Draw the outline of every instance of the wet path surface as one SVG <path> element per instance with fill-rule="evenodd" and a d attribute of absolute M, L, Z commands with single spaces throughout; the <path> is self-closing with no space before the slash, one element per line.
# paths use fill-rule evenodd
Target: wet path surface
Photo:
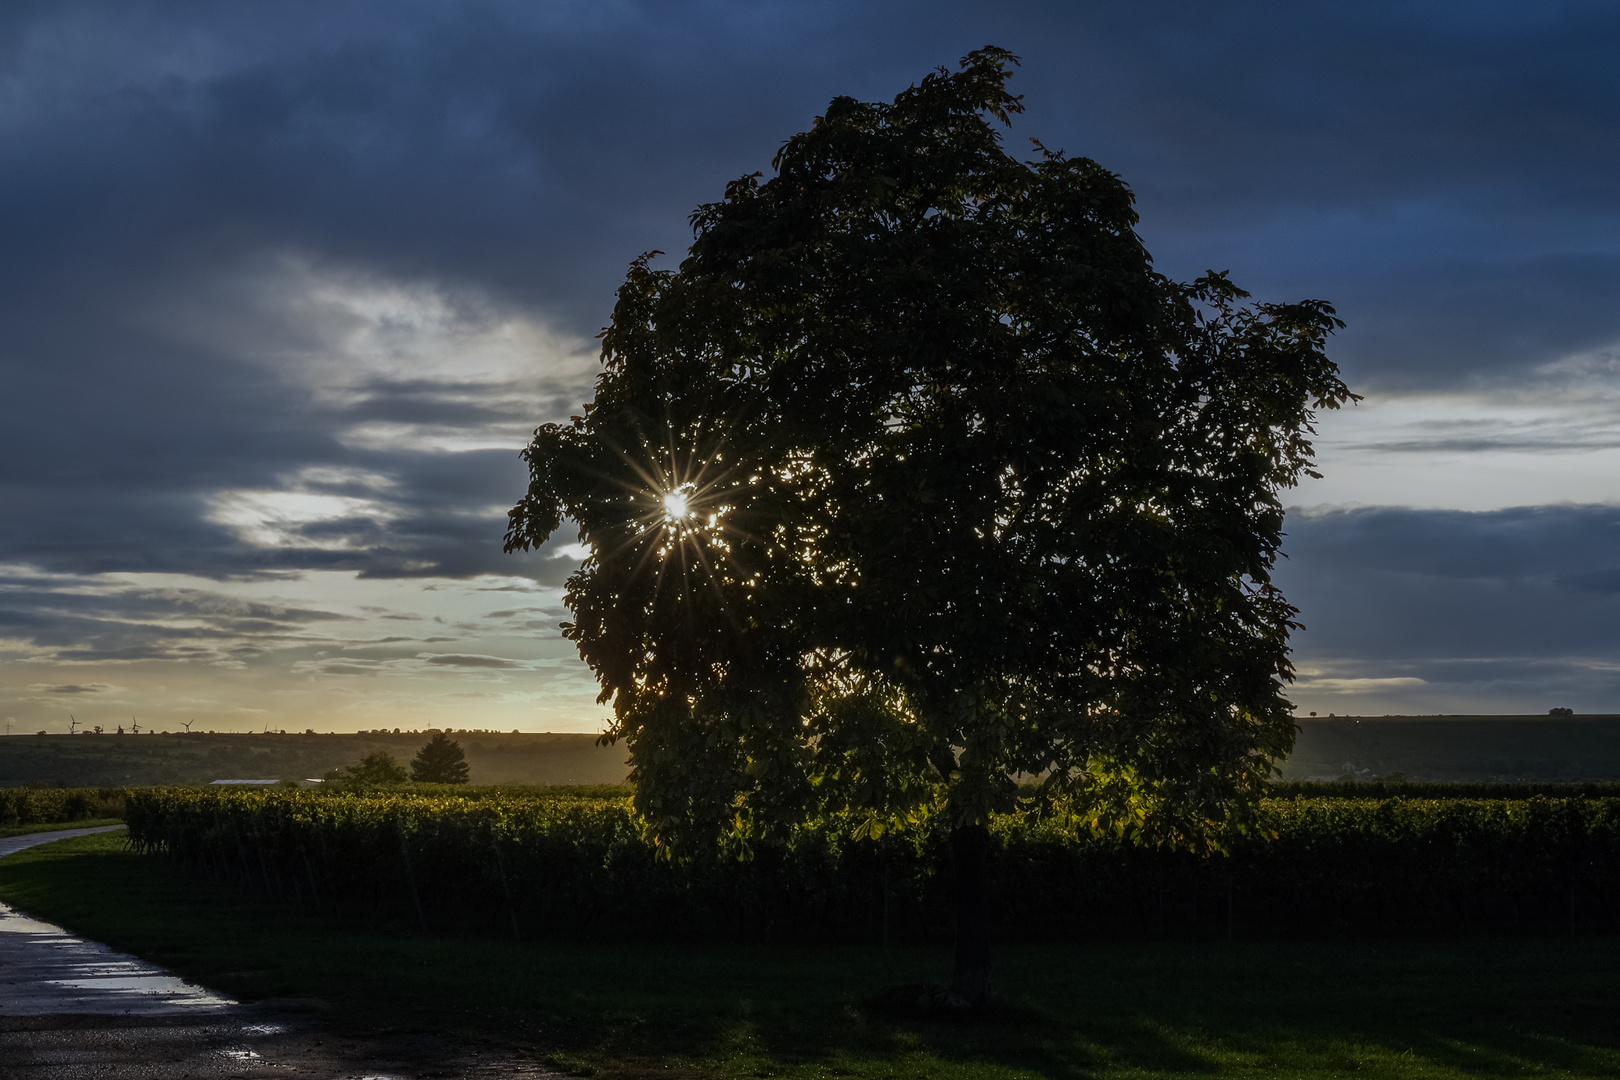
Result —
<path fill-rule="evenodd" d="M 62 928 L 26 916 L 0 903 L 0 1017 L 49 1015 L 57 1013 L 155 1016 L 216 1014 L 237 1005 L 230 999 L 185 982 L 161 968 L 72 935 Z M 122 826 L 40 833 L 0 839 L 0 857 L 43 843 L 122 828 Z"/>
<path fill-rule="evenodd" d="M 364 1038 L 332 1036 L 307 1017 L 281 1014 L 271 1002 L 249 1006 L 185 981 L 163 969 L 0 905 L 0 1077 L 10 1080 L 209 1080 L 216 1078 L 302 1077 L 323 1080 L 417 1080 L 433 1076 L 482 1080 L 495 1077 L 560 1078 L 559 1074 L 503 1054 L 484 1054 L 429 1036 L 401 1034 Z M 0 840 L 0 858 L 28 847 L 111 829 L 97 828 L 32 834 Z"/>
<path fill-rule="evenodd" d="M 428 1078 L 564 1080 L 561 1074 L 500 1054 L 483 1054 L 427 1036 L 398 1035 L 373 1038 L 340 1038 L 298 1023 L 257 1017 L 251 1009 L 202 1022 L 175 1017 L 116 1017 L 63 1015 L 0 1021 L 0 1075 L 7 1080 L 257 1080 L 274 1077 L 308 1080 L 424 1080 Z"/>

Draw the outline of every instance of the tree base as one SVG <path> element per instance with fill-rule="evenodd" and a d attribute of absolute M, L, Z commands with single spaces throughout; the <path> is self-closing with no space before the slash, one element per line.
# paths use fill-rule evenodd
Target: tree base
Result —
<path fill-rule="evenodd" d="M 917 1001 L 917 1007 L 924 1012 L 941 1012 L 957 1016 L 967 1015 L 975 1010 L 975 1005 L 966 998 L 953 990 L 941 988 L 932 988 L 920 995 Z"/>
<path fill-rule="evenodd" d="M 992 989 L 991 968 L 988 860 L 990 837 L 986 825 L 957 825 L 951 831 L 951 841 L 955 887 L 955 955 L 949 994 L 965 1002 L 969 1008 L 981 1008 L 989 1003 Z"/>

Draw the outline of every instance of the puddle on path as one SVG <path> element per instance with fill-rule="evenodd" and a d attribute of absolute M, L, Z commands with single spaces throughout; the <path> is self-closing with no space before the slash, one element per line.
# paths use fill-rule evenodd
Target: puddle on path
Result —
<path fill-rule="evenodd" d="M 60 1014 L 90 1014 L 156 1016 L 221 1012 L 237 1004 L 231 999 L 189 983 L 156 966 L 114 951 L 104 945 L 77 938 L 62 928 L 26 915 L 0 904 L 0 1017 Z M 108 829 L 100 828 L 32 834 L 0 840 L 0 857 L 23 848 Z"/>
<path fill-rule="evenodd" d="M 139 1080 L 169 1080 L 182 1075 L 198 1080 L 278 1080 L 292 1076 L 337 1080 L 404 1080 L 426 1076 L 454 1076 L 467 1080 L 566 1080 L 533 1062 L 471 1052 L 431 1035 L 403 1035 L 338 1041 L 307 1024 L 265 1012 L 266 1003 L 242 1007 L 227 997 L 187 983 L 166 970 L 77 937 L 61 928 L 0 905 L 0 1080 L 83 1080 L 91 1076 L 116 1076 Z M 31 835 L 0 840 L 0 857 L 26 847 L 103 829 Z"/>
<path fill-rule="evenodd" d="M 236 1004 L 233 1000 L 185 981 L 160 968 L 96 943 L 77 938 L 59 927 L 21 915 L 6 905 L 0 905 L 0 1017 L 76 1013 L 153 1016 L 225 1011 Z"/>

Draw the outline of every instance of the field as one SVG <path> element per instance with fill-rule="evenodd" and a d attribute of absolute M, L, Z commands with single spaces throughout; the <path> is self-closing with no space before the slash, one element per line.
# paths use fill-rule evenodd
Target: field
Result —
<path fill-rule="evenodd" d="M 920 1011 L 916 999 L 949 969 L 948 897 L 937 866 L 906 893 L 902 861 L 884 859 L 854 876 L 814 854 L 782 866 L 829 912 L 859 915 L 856 933 L 793 933 L 771 915 L 792 915 L 766 892 L 721 911 L 657 890 L 664 870 L 640 857 L 632 834 L 591 806 L 622 803 L 622 791 L 464 791 L 490 806 L 488 838 L 408 808 L 448 793 L 377 797 L 407 812 L 383 818 L 381 861 L 365 861 L 365 816 L 339 830 L 363 847 L 308 855 L 340 832 L 280 836 L 272 818 L 243 818 L 190 861 L 133 851 L 118 834 L 63 841 L 0 860 L 0 899 L 246 1000 L 267 1000 L 340 1033 L 429 1032 L 518 1053 L 572 1074 L 612 1080 L 781 1077 L 874 1080 L 1151 1080 L 1174 1077 L 1336 1078 L 1350 1072 L 1389 1078 L 1606 1077 L 1620 1076 L 1620 940 L 1612 932 L 1614 789 L 1588 788 L 1590 819 L 1561 818 L 1577 790 L 1544 788 L 1504 817 L 1477 801 L 1502 796 L 1491 788 L 1424 790 L 1341 783 L 1278 789 L 1279 858 L 1238 848 L 1228 871 L 1096 851 L 1060 875 L 1065 851 L 1042 832 L 1018 841 L 1036 876 L 1002 881 L 1024 912 L 1000 908 L 996 1005 L 971 1023 Z M 1620 779 L 1620 716 L 1307 719 L 1283 776 L 1460 781 Z M 314 777 L 381 749 L 407 761 L 426 736 L 424 734 L 21 736 L 0 740 L 0 784 L 196 784 L 219 778 Z M 458 732 L 477 783 L 609 784 L 623 780 L 622 750 L 601 750 L 590 736 Z M 558 851 L 587 856 L 585 872 L 560 874 L 548 827 L 533 829 L 495 804 L 538 797 L 579 803 L 556 836 L 602 834 L 602 853 L 571 840 Z M 96 815 L 124 792 L 9 791 L 17 807 L 79 798 Z M 1058 932 L 1028 907 L 1050 892 L 1097 926 Z M 268 802 L 320 813 L 355 802 L 276 791 Z M 160 798 L 258 800 L 263 795 L 129 792 L 131 809 Z M 592 885 L 606 902 L 568 896 L 560 881 Z M 471 870 L 450 872 L 454 845 L 468 849 Z M 837 894 L 873 886 L 881 902 Z M 807 875 L 826 861 L 826 881 Z"/>
<path fill-rule="evenodd" d="M 1153 1080 L 1160 1077 L 1340 1077 L 1350 1072 L 1383 1077 L 1611 1077 L 1619 1074 L 1620 944 L 1614 938 L 1275 942 L 1185 942 L 1005 947 L 998 956 L 998 1009 L 978 1023 L 958 1024 L 920 1014 L 911 1006 L 920 986 L 942 978 L 948 959 L 944 948 L 857 949 L 626 944 L 618 927 L 605 926 L 590 940 L 521 943 L 347 930 L 172 871 L 163 860 L 133 855 L 113 836 L 52 844 L 0 861 L 0 899 L 237 995 L 309 1010 L 340 1031 L 430 1030 L 519 1050 L 574 1074 L 604 1078 L 793 1077 Z"/>
<path fill-rule="evenodd" d="M 1479 781 L 1491 780 L 1620 780 L 1620 715 L 1586 715 L 1575 717 L 1522 716 L 1358 717 L 1302 719 L 1295 751 L 1281 768 L 1285 779 L 1335 779 L 1351 775 L 1361 778 L 1401 776 L 1410 780 Z"/>
<path fill-rule="evenodd" d="M 32 784 L 78 787 L 204 784 L 220 779 L 316 779 L 332 769 L 354 764 L 370 753 L 384 750 L 405 764 L 427 740 L 426 734 L 211 734 L 200 732 L 193 734 L 14 735 L 0 740 L 0 788 Z M 598 748 L 592 734 L 458 732 L 453 735 L 465 751 L 474 782 L 490 784 L 587 784 L 620 783 L 625 779 L 624 748 Z"/>

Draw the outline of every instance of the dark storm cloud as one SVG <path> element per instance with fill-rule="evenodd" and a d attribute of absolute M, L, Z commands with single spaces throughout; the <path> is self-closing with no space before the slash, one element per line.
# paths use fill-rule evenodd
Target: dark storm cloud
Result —
<path fill-rule="evenodd" d="M 1325 665 L 1339 676 L 1417 677 L 1434 684 L 1461 687 L 1511 686 L 1545 694 L 1559 691 L 1590 711 L 1610 711 L 1620 684 L 1620 665 L 1609 660 L 1620 650 L 1620 506 L 1535 506 L 1483 513 L 1379 508 L 1289 514 L 1286 548 L 1290 555 L 1275 577 L 1308 628 L 1293 639 L 1303 667 Z"/>
<path fill-rule="evenodd" d="M 1033 108 L 1020 125 L 1122 173 L 1139 193 L 1144 233 L 1164 269 L 1179 277 L 1229 267 L 1239 283 L 1273 299 L 1325 296 L 1351 323 L 1335 349 L 1361 387 L 1446 386 L 1477 372 L 1507 373 L 1620 337 L 1617 158 L 1620 154 L 1620 73 L 1610 60 L 1620 14 L 1611 4 L 1148 4 L 1016 8 L 1008 24 L 1028 33 L 1021 83 Z"/>
<path fill-rule="evenodd" d="M 1287 549 L 1293 558 L 1356 573 L 1374 572 L 1461 581 L 1545 583 L 1550 588 L 1565 589 L 1571 575 L 1620 566 L 1620 507 L 1554 505 L 1479 512 L 1373 508 L 1291 513 L 1287 522 Z"/>
<path fill-rule="evenodd" d="M 334 252 L 393 272 L 470 280 L 585 319 L 578 328 L 595 331 L 627 259 L 647 247 L 678 241 L 698 189 L 711 197 L 726 177 L 751 166 L 808 114 L 789 86 L 818 74 L 830 41 L 806 51 L 785 6 L 777 18 L 737 18 L 735 9 L 481 3 L 452 9 L 433 4 L 109 5 L 11 12 L 11 65 L 25 81 L 13 95 L 12 128 L 24 136 L 8 150 L 17 241 L 77 268 L 84 249 L 178 275 L 260 244 Z M 120 294 L 141 291 L 116 262 L 100 275 Z M 738 88 L 767 76 L 771 93 L 743 94 Z"/>
<path fill-rule="evenodd" d="M 1395 200 L 1429 200 L 1444 192 L 1460 202 L 1518 201 L 1534 190 L 1544 204 L 1612 205 L 1616 191 L 1605 171 L 1612 152 L 1601 145 L 1620 130 L 1611 53 L 1620 13 L 1602 2 L 1557 5 L 1368 3 L 1353 5 L 1241 3 L 1218 5 L 1175 3 L 1054 5 L 1048 9 L 1068 30 L 1032 44 L 1031 57 L 1077 47 L 1095 67 L 1089 76 L 1070 71 L 1054 78 L 1096 89 L 1101 100 L 1071 103 L 1068 110 L 1110 146 L 1133 143 L 1157 148 L 1162 164 L 1143 184 L 1197 192 L 1203 199 L 1223 198 L 1239 212 L 1268 218 L 1276 209 L 1315 205 L 1375 208 Z M 1056 81 L 1037 69 L 1030 83 Z"/>
<path fill-rule="evenodd" d="M 333 567 L 378 576 L 463 576 L 496 571 L 558 580 L 567 567 L 541 556 L 501 556 L 502 507 L 523 491 L 518 435 L 507 453 L 369 454 L 338 443 L 341 426 L 380 421 L 463 432 L 500 421 L 523 428 L 578 408 L 589 381 L 554 379 L 519 396 L 503 383 L 362 378 L 337 405 L 314 401 L 306 385 L 244 357 L 293 344 L 318 352 L 326 343 L 295 325 L 240 316 L 210 343 L 174 332 L 174 325 L 220 317 L 222 280 L 242 279 L 264 251 L 310 251 L 337 265 L 462 288 L 590 333 L 603 322 L 618 269 L 661 231 L 642 222 L 636 242 L 611 237 L 646 216 L 647 199 L 623 197 L 648 167 L 709 154 L 685 142 L 694 125 L 659 87 L 660 69 L 630 54 L 653 51 L 657 29 L 631 14 L 628 39 L 581 50 L 596 24 L 495 5 L 449 19 L 434 6 L 321 5 L 281 6 L 99 5 L 81 9 L 7 8 L 10 99 L 0 106 L 0 226 L 9 240 L 0 273 L 0 501 L 0 550 L 9 558 L 60 571 L 159 570 L 229 578 Z M 275 490 L 303 466 L 372 464 L 397 482 L 385 520 L 322 520 L 295 526 L 278 546 L 251 543 L 210 515 L 209 496 L 223 490 Z M 615 127 L 638 148 L 604 156 L 595 117 L 610 106 L 625 110 Z M 626 47 L 612 96 L 580 92 L 608 52 Z M 686 200 L 664 221 L 678 230 Z"/>
<path fill-rule="evenodd" d="M 1482 258 L 1434 263 L 1417 254 L 1392 267 L 1381 280 L 1348 279 L 1335 297 L 1344 315 L 1358 320 L 1337 351 L 1346 367 L 1374 386 L 1385 390 L 1451 388 L 1472 377 L 1485 384 L 1522 377 L 1535 368 L 1570 355 L 1614 345 L 1620 332 L 1620 251 L 1540 251 L 1499 252 Z M 1604 242 L 1595 235 L 1585 242 Z"/>

